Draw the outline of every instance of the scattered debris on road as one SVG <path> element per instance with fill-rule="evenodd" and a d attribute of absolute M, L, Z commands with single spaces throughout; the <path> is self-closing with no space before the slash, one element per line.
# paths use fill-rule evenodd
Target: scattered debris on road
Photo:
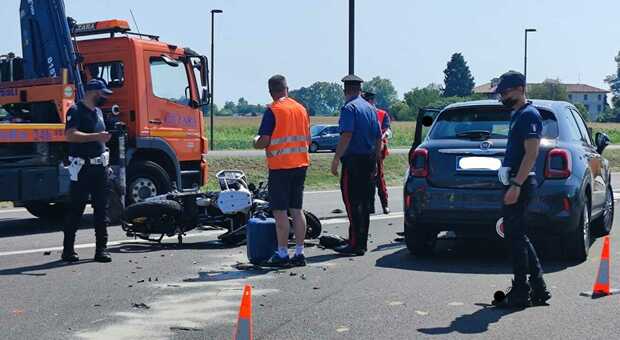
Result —
<path fill-rule="evenodd" d="M 199 328 L 185 327 L 175 326 L 171 326 L 170 329 L 172 331 L 203 331 L 203 329 Z"/>
<path fill-rule="evenodd" d="M 132 307 L 134 308 L 141 309 L 150 309 L 151 307 L 144 303 L 132 303 Z"/>
<path fill-rule="evenodd" d="M 336 329 L 336 332 L 340 333 L 347 332 L 350 330 L 349 328 L 344 326 L 341 326 Z"/>

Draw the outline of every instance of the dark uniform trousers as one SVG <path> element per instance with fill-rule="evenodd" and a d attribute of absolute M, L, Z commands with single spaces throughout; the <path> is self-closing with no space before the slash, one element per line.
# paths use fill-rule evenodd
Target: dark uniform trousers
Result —
<path fill-rule="evenodd" d="M 377 159 L 377 167 L 376 176 L 374 179 L 370 203 L 371 208 L 374 208 L 375 202 L 375 191 L 377 191 L 381 204 L 382 208 L 388 207 L 388 194 L 387 187 L 384 176 L 384 159 L 386 158 L 387 150 L 387 145 L 382 150 L 381 157 Z"/>
<path fill-rule="evenodd" d="M 534 176 L 530 176 L 523 184 L 521 190 L 517 203 L 510 205 L 503 205 L 504 226 L 506 238 L 510 244 L 515 282 L 520 283 L 526 283 L 526 274 L 530 274 L 530 280 L 537 280 L 542 279 L 543 271 L 536 252 L 527 235 L 528 231 L 526 219 L 526 213 L 528 205 L 535 196 L 537 187 L 537 182 Z"/>
<path fill-rule="evenodd" d="M 107 167 L 100 165 L 95 165 L 85 164 L 81 169 L 78 175 L 78 181 L 72 181 L 70 191 L 70 209 L 66 217 L 64 245 L 66 250 L 73 248 L 76 233 L 86 205 L 90 196 L 94 212 L 94 223 L 97 249 L 101 249 L 106 247 L 108 236 L 107 231 L 106 208 L 109 191 L 108 172 Z"/>
<path fill-rule="evenodd" d="M 375 155 L 354 155 L 343 157 L 342 162 L 342 170 L 340 184 L 342 194 L 350 224 L 348 243 L 355 249 L 366 250 L 369 230 L 370 200 L 373 193 L 373 176 L 377 163 Z"/>

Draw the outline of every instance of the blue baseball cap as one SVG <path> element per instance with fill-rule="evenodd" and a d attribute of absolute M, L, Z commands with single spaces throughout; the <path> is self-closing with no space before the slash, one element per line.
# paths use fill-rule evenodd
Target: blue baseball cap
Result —
<path fill-rule="evenodd" d="M 103 81 L 99 79 L 92 79 L 87 82 L 85 89 L 87 91 L 98 91 L 100 90 L 109 95 L 114 93 L 107 86 L 104 81 Z"/>
<path fill-rule="evenodd" d="M 519 72 L 514 71 L 510 71 L 505 73 L 501 76 L 498 84 L 495 90 L 495 94 L 500 94 L 508 89 L 509 89 L 521 86 L 525 87 L 526 83 L 525 76 Z"/>

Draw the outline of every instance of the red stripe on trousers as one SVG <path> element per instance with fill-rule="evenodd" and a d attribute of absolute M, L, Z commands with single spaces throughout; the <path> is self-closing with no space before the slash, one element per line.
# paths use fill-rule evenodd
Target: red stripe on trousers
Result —
<path fill-rule="evenodd" d="M 342 183 L 343 181 L 342 187 L 343 185 L 342 191 L 343 199 L 347 213 L 348 218 L 350 223 L 349 230 L 349 240 L 348 238 L 349 244 L 354 248 L 356 244 L 356 235 L 351 214 L 351 208 L 349 194 L 349 179 L 348 170 L 343 165 L 342 170 L 343 174 Z"/>

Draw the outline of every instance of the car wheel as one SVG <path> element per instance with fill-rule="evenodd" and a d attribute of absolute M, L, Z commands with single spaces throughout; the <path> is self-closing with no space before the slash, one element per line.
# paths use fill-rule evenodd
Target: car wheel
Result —
<path fill-rule="evenodd" d="M 419 256 L 427 256 L 432 255 L 436 241 L 436 234 L 432 232 L 427 231 L 421 226 L 417 226 L 412 223 L 405 223 L 404 229 L 405 231 L 405 242 L 408 249 L 412 255 Z"/>
<path fill-rule="evenodd" d="M 318 151 L 319 147 L 317 143 L 316 142 L 312 142 L 309 148 L 309 152 L 312 153 L 316 153 Z"/>
<path fill-rule="evenodd" d="M 127 191 L 127 198 L 128 204 L 138 203 L 143 201 L 147 198 L 158 195 L 168 193 L 171 189 L 171 181 L 167 172 L 159 165 L 150 161 L 143 161 L 130 166 L 128 170 Z"/>
<path fill-rule="evenodd" d="M 603 236 L 608 235 L 611 231 L 613 222 L 614 214 L 614 201 L 613 190 L 611 186 L 608 186 L 606 194 L 606 199 L 604 204 L 603 211 L 602 215 L 592 222 L 592 229 L 594 234 L 598 236 Z"/>
<path fill-rule="evenodd" d="M 54 222 L 62 222 L 67 210 L 66 204 L 62 203 L 58 203 L 35 201 L 25 202 L 25 207 L 28 212 L 34 216 L 42 219 Z"/>
<path fill-rule="evenodd" d="M 563 244 L 566 259 L 582 262 L 587 259 L 591 242 L 591 222 L 590 218 L 591 214 L 589 200 L 587 197 L 584 201 L 584 205 L 581 214 L 578 226 L 575 231 L 566 235 Z"/>

